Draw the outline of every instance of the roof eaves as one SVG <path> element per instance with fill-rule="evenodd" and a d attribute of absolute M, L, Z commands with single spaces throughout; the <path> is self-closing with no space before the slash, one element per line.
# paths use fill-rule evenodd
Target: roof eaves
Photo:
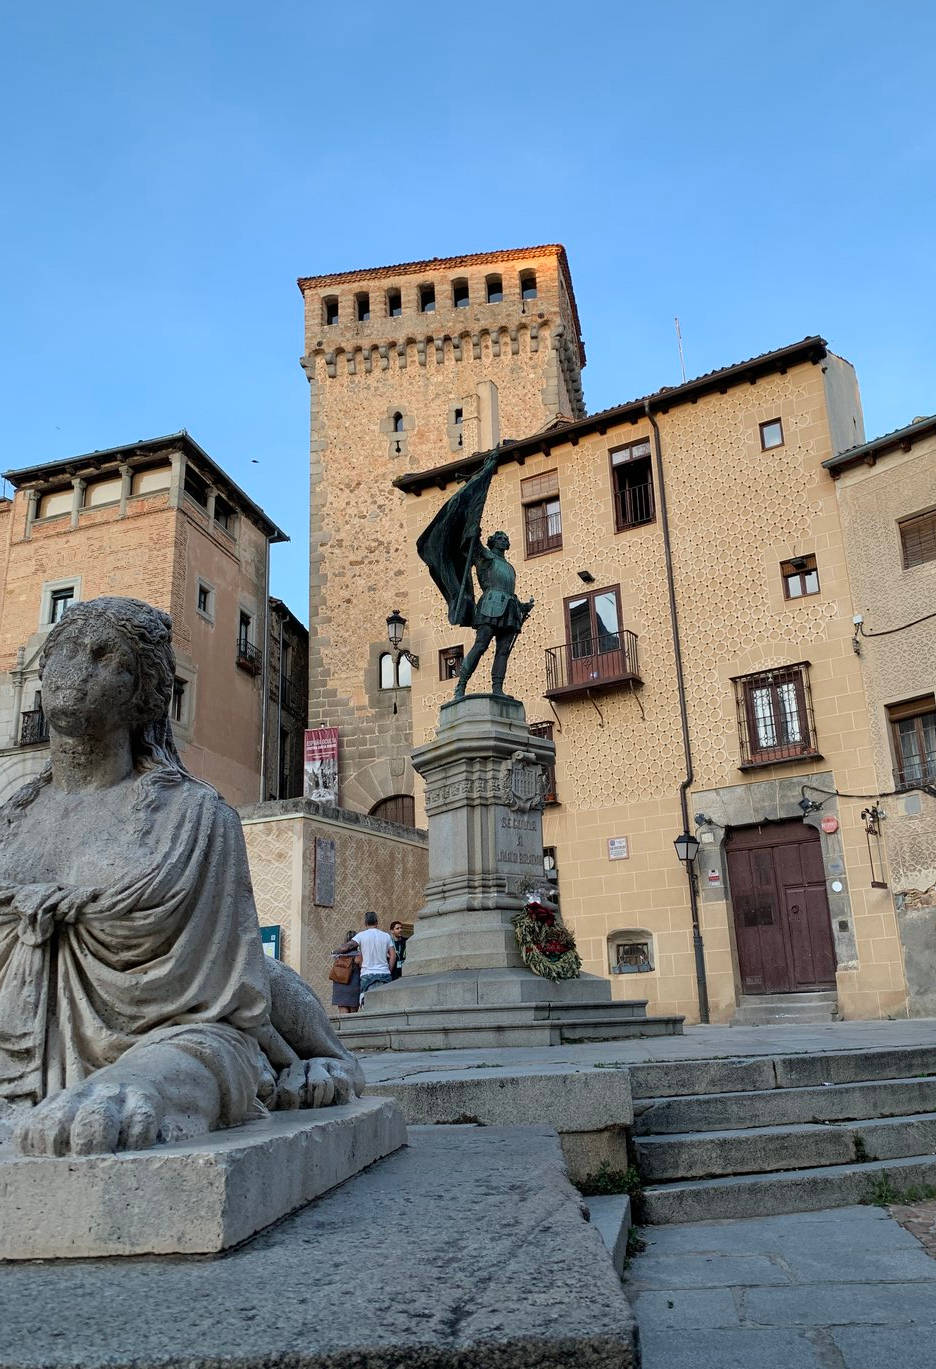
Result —
<path fill-rule="evenodd" d="M 877 458 L 888 451 L 899 448 L 907 452 L 915 442 L 936 432 L 936 414 L 915 421 L 910 424 L 866 442 L 847 449 L 822 462 L 823 467 L 835 476 L 847 467 L 860 462 L 873 465 Z"/>
<path fill-rule="evenodd" d="M 595 431 L 602 433 L 617 422 L 634 421 L 643 416 L 648 406 L 652 412 L 660 413 L 715 392 L 726 393 L 728 389 L 776 372 L 783 373 L 791 366 L 808 362 L 815 364 L 826 356 L 828 349 L 825 339 L 818 335 L 810 335 L 801 341 L 704 374 L 678 386 L 665 387 L 651 394 L 595 413 L 574 421 L 554 432 L 544 430 L 515 441 L 508 440 L 501 444 L 499 465 L 514 461 L 523 462 L 527 457 L 568 441 L 576 445 L 581 437 Z M 419 493 L 422 489 L 433 485 L 442 488 L 453 480 L 473 473 L 490 453 L 484 452 L 422 471 L 400 476 L 392 483 L 405 492 Z"/>

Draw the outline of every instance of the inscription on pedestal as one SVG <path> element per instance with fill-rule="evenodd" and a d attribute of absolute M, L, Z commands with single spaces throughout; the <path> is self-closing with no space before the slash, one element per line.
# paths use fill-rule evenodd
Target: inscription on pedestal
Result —
<path fill-rule="evenodd" d="M 501 811 L 498 821 L 498 837 L 496 858 L 498 865 L 521 866 L 529 870 L 542 868 L 542 847 L 541 820 L 538 812 L 527 814 L 513 811 L 507 812 Z"/>

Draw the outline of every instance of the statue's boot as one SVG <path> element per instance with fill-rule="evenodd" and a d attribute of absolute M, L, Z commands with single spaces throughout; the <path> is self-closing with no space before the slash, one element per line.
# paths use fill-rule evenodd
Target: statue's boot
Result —
<path fill-rule="evenodd" d="M 492 693 L 496 696 L 504 696 L 504 685 L 506 672 L 496 673 L 492 671 Z"/>
<path fill-rule="evenodd" d="M 454 700 L 459 700 L 464 698 L 469 676 L 462 667 L 459 673 L 455 690 L 453 696 Z"/>

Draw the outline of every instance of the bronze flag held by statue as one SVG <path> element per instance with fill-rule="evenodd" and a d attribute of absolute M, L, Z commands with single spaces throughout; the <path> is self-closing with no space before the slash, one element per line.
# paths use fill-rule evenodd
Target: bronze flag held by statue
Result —
<path fill-rule="evenodd" d="M 462 663 L 454 698 L 464 698 L 466 685 L 492 640 L 497 640 L 492 668 L 492 694 L 503 695 L 507 660 L 525 620 L 533 606 L 533 600 L 521 604 L 515 593 L 515 571 L 504 555 L 510 544 L 506 533 L 498 530 L 481 545 L 480 523 L 490 483 L 498 464 L 499 448 L 489 455 L 481 468 L 445 503 L 417 541 L 417 552 L 428 567 L 433 580 L 447 602 L 449 622 L 455 626 L 476 628 L 475 642 Z M 471 568 L 475 567 L 482 594 L 476 605 Z"/>

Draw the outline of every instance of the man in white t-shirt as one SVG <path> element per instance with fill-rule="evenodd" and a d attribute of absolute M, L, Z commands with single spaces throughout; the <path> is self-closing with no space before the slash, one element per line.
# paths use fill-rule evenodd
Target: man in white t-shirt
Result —
<path fill-rule="evenodd" d="M 365 929 L 354 938 L 360 948 L 362 957 L 360 988 L 362 1005 L 367 991 L 373 984 L 390 982 L 392 969 L 396 966 L 397 956 L 392 939 L 389 934 L 379 929 L 377 912 L 369 911 L 365 915 Z"/>

